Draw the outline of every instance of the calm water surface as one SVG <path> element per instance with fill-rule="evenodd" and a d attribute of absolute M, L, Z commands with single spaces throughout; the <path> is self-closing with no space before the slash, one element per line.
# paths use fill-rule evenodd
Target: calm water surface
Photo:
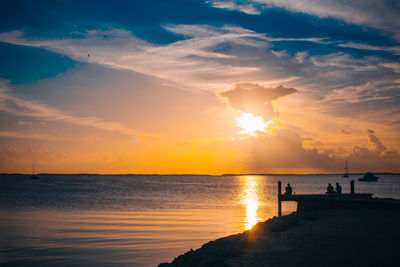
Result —
<path fill-rule="evenodd" d="M 161 262 L 169 261 L 191 248 L 196 249 L 204 243 L 217 238 L 250 229 L 257 221 L 263 221 L 276 215 L 277 211 L 276 200 L 278 179 L 285 183 L 291 183 L 296 193 L 324 193 L 328 182 L 332 183 L 341 182 L 344 193 L 349 192 L 349 180 L 360 176 L 352 176 L 348 179 L 335 175 L 289 176 L 154 176 L 42 175 L 39 180 L 30 180 L 29 176 L 17 175 L 1 175 L 0 183 L 0 264 L 19 264 L 27 266 L 60 265 L 137 266 L 155 266 Z M 378 183 L 368 183 L 356 182 L 356 192 L 374 193 L 377 197 L 400 198 L 400 177 L 395 175 L 381 175 Z M 295 210 L 295 204 L 284 203 L 284 214 Z"/>

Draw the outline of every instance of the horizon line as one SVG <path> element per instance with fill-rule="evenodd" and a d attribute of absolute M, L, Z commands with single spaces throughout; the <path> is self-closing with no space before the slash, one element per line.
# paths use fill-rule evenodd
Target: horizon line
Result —
<path fill-rule="evenodd" d="M 104 174 L 98 173 L 39 173 L 35 175 L 83 175 L 106 176 L 249 176 L 254 175 L 254 176 L 258 175 L 265 176 L 280 176 L 295 175 L 299 176 L 316 175 L 343 175 L 343 173 L 308 173 L 304 174 L 294 173 L 283 173 L 279 174 L 275 173 L 244 173 L 238 174 L 240 173 L 234 174 L 192 174 L 188 173 L 184 174 L 173 174 L 143 173 L 113 173 L 115 174 L 109 173 L 102 173 Z M 33 175 L 30 173 L 0 173 L 0 175 Z M 394 172 L 373 172 L 377 174 L 400 175 L 400 173 Z M 362 175 L 366 172 L 355 172 L 353 173 L 348 173 L 348 175 Z"/>

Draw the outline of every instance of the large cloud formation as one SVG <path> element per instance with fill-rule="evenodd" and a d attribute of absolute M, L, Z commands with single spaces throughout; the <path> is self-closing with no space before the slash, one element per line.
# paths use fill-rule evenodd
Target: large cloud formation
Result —
<path fill-rule="evenodd" d="M 272 101 L 282 97 L 288 95 L 298 92 L 298 90 L 294 88 L 286 88 L 281 85 L 275 88 L 269 88 L 261 86 L 257 84 L 247 83 L 241 83 L 243 84 L 238 84 L 232 89 L 219 94 L 227 99 L 231 106 L 244 112 L 252 113 L 254 115 L 262 116 L 265 120 L 269 120 L 276 115 L 273 108 Z"/>
<path fill-rule="evenodd" d="M 364 147 L 356 146 L 353 147 L 353 151 L 348 155 L 348 159 L 352 164 L 352 170 L 358 171 L 367 169 L 368 170 L 380 171 L 397 172 L 400 160 L 400 156 L 399 151 L 392 149 L 388 149 L 380 140 L 376 135 L 374 130 L 368 129 L 367 132 L 369 141 L 372 148 L 370 149 Z"/>
<path fill-rule="evenodd" d="M 397 172 L 400 159 L 399 151 L 386 148 L 376 135 L 373 130 L 368 130 L 367 135 L 370 142 L 370 147 L 354 146 L 352 150 L 344 155 L 339 155 L 331 154 L 329 150 L 315 148 L 306 148 L 304 145 L 304 140 L 299 134 L 292 130 L 288 129 L 277 129 L 273 134 L 263 136 L 263 138 L 252 137 L 243 139 L 234 140 L 234 145 L 229 145 L 232 147 L 239 147 L 246 156 L 242 158 L 242 164 L 247 167 L 246 171 L 250 173 L 278 173 L 288 169 L 290 173 L 308 173 L 312 172 L 335 173 L 339 173 L 343 171 L 344 160 L 348 160 L 350 167 L 350 172 L 355 173 L 362 173 L 367 171 L 380 172 Z"/>

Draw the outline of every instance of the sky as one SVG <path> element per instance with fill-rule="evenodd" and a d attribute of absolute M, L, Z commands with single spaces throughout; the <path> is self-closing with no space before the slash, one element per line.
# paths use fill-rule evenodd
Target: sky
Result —
<path fill-rule="evenodd" d="M 0 173 L 31 173 L 33 161 L 37 173 L 221 174 L 262 173 L 343 173 L 346 159 L 351 172 L 400 172 L 400 1 L 378 0 L 285 0 L 231 0 L 61 1 L 5 1 L 0 3 Z"/>

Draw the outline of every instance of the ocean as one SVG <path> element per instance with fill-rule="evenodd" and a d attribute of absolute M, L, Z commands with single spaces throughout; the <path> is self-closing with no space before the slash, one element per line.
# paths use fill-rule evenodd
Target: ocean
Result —
<path fill-rule="evenodd" d="M 348 178 L 344 178 L 339 175 L 283 175 L 201 176 L 180 175 L 176 176 L 146 175 L 141 176 L 129 175 L 41 175 L 39 180 L 31 180 L 29 175 L 0 175 L 0 265 L 46 266 L 62 265 L 113 266 L 156 266 L 162 262 L 170 262 L 177 256 L 189 250 L 198 248 L 204 243 L 225 236 L 245 231 L 260 221 L 264 221 L 277 215 L 277 181 L 281 180 L 284 188 L 287 182 L 291 184 L 296 194 L 311 193 L 324 193 L 328 183 L 341 183 L 344 194 L 350 191 L 350 180 L 355 179 L 355 192 L 360 193 L 373 193 L 375 197 L 400 198 L 400 175 L 381 175 L 377 183 L 357 182 L 358 175 L 352 175 Z M 296 209 L 295 204 L 284 202 L 283 213 L 288 214 Z"/>

